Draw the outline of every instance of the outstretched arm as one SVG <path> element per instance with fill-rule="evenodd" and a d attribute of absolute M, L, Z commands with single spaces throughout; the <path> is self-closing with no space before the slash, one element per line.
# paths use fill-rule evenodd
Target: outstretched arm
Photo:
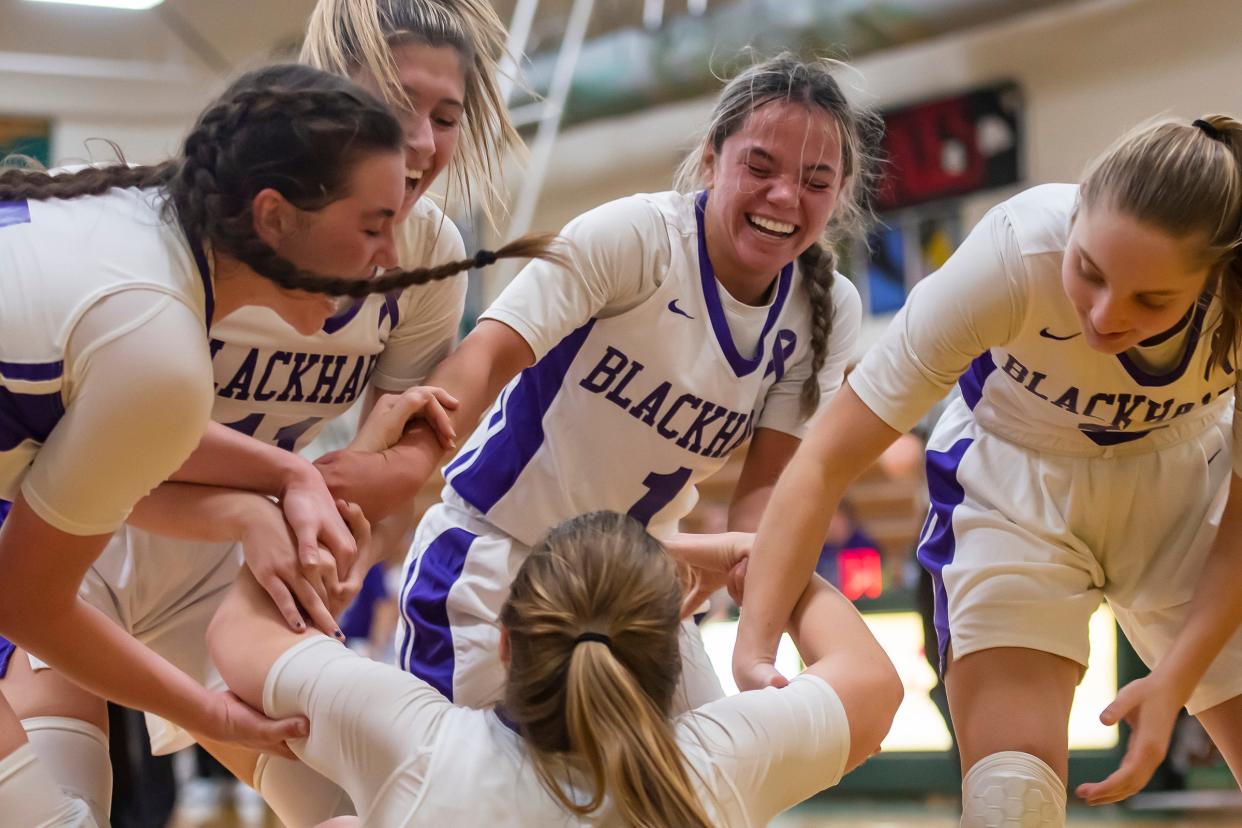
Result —
<path fill-rule="evenodd" d="M 346 449 L 326 454 L 314 463 L 331 489 L 338 497 L 360 504 L 370 519 L 379 521 L 413 498 L 435 471 L 446 448 L 433 429 L 425 422 L 416 422 L 395 445 L 376 453 Z M 519 372 L 534 363 L 534 354 L 524 338 L 506 324 L 485 318 L 432 373 L 426 384 L 442 389 L 457 402 L 457 407 L 447 413 L 454 434 L 463 436 L 469 433 L 504 386 Z"/>
<path fill-rule="evenodd" d="M 796 601 L 808 583 L 832 517 L 847 486 L 899 436 L 864 404 L 847 383 L 828 405 L 781 476 L 762 519 L 746 572 L 746 608 L 742 611 L 734 654 L 734 672 L 739 687 L 746 690 L 784 682 L 773 665 L 776 648 Z"/>

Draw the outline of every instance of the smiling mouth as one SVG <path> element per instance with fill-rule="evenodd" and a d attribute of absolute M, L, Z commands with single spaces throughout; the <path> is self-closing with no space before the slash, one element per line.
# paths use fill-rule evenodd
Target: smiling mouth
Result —
<path fill-rule="evenodd" d="M 799 229 L 797 225 L 751 214 L 746 214 L 747 223 L 758 232 L 766 236 L 776 239 L 787 239 L 794 235 Z"/>
<path fill-rule="evenodd" d="M 408 193 L 414 191 L 419 187 L 423 173 L 422 171 L 413 169 L 407 169 L 407 173 L 405 181 L 405 187 Z"/>

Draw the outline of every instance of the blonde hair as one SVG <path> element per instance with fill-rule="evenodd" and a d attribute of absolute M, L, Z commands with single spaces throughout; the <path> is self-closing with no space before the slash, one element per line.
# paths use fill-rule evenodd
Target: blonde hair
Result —
<path fill-rule="evenodd" d="M 1166 120 L 1132 130 L 1090 165 L 1079 188 L 1082 206 L 1104 205 L 1159 229 L 1177 239 L 1199 242 L 1198 259 L 1211 269 L 1210 284 L 1221 298 L 1222 316 L 1211 346 L 1210 366 L 1228 365 L 1237 347 L 1242 324 L 1242 124 L 1228 115 L 1207 115 L 1191 124 Z"/>
<path fill-rule="evenodd" d="M 879 116 L 850 104 L 832 73 L 845 65 L 827 58 L 802 59 L 789 51 L 747 67 L 724 86 L 707 128 L 697 145 L 678 166 L 674 187 L 685 193 L 702 187 L 707 153 L 719 154 L 726 139 L 744 127 L 751 114 L 769 103 L 781 101 L 818 109 L 833 117 L 842 145 L 842 168 L 837 204 L 822 237 L 798 257 L 812 314 L 812 372 L 803 385 L 801 399 L 803 416 L 808 416 L 819 406 L 818 374 L 826 358 L 833 319 L 831 294 L 837 260 L 835 246 L 848 238 L 860 236 L 871 219 L 870 196 L 878 176 L 877 151 L 883 127 Z"/>
<path fill-rule="evenodd" d="M 677 569 L 661 545 L 632 518 L 612 512 L 594 512 L 563 522 L 536 545 L 518 572 L 499 618 L 508 630 L 511 657 L 503 707 L 527 741 L 537 775 L 547 790 L 570 812 L 585 817 L 599 808 L 608 796 L 624 824 L 646 828 L 709 828 L 711 823 L 685 766 L 668 714 L 681 669 L 678 634 L 683 594 Z M 579 803 L 560 784 L 561 773 L 569 766 L 582 768 L 592 790 L 589 802 Z"/>
<path fill-rule="evenodd" d="M 521 140 L 512 124 L 497 81 L 498 64 L 506 45 L 506 29 L 487 0 L 319 0 L 310 18 L 299 60 L 321 69 L 349 76 L 365 69 L 376 78 L 382 97 L 399 110 L 409 106 L 391 48 L 409 41 L 454 48 L 461 56 L 466 78 L 462 134 L 450 170 L 448 190 L 458 187 L 468 208 L 472 206 L 471 180 L 479 181 L 484 191 L 483 207 L 486 212 L 498 193 L 497 184 L 504 155 L 510 148 L 521 147 Z"/>

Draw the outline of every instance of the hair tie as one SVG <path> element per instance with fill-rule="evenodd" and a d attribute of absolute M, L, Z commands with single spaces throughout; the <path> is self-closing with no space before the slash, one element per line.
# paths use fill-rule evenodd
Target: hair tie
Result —
<path fill-rule="evenodd" d="M 575 645 L 587 642 L 597 642 L 602 643 L 610 648 L 612 643 L 611 639 L 608 635 L 601 633 L 588 631 L 577 636 L 575 640 Z"/>
<path fill-rule="evenodd" d="M 1210 123 L 1202 119 L 1197 119 L 1192 122 L 1192 126 L 1197 128 L 1210 138 L 1223 143 L 1227 141 L 1223 132 Z"/>
<path fill-rule="evenodd" d="M 476 268 L 481 268 L 489 266 L 495 263 L 498 259 L 497 254 L 493 251 L 484 249 L 480 249 L 475 255 L 473 259 L 473 263 Z"/>

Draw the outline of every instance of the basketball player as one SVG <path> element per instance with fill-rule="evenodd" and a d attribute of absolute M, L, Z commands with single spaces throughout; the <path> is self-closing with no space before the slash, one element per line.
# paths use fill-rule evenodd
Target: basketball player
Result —
<path fill-rule="evenodd" d="M 1136 728 L 1119 772 L 1077 792 L 1090 803 L 1115 801 L 1140 789 L 1162 756 L 1179 706 L 1199 717 L 1237 775 L 1242 765 L 1242 637 L 1233 636 L 1241 606 L 1233 592 L 1242 572 L 1242 485 L 1229 486 L 1242 465 L 1233 451 L 1238 322 L 1242 307 L 1242 126 L 1224 115 L 1188 123 L 1163 122 L 1131 133 L 1094 163 L 1079 186 L 1044 184 L 992 209 L 943 268 L 918 285 L 889 330 L 850 378 L 778 485 L 751 558 L 733 670 L 744 689 L 782 682 L 771 665 L 777 637 L 813 566 L 821 537 L 845 486 L 957 381 L 963 391 L 934 428 L 927 457 L 931 507 L 917 554 L 935 578 L 937 632 L 963 768 L 963 826 L 1064 824 L 1068 713 L 1088 657 L 1088 618 L 1104 597 L 1152 675 L 1125 688 L 1101 718 L 1109 725 L 1126 715 Z M 998 793 L 1010 797 L 1003 809 L 988 808 Z"/>
<path fill-rule="evenodd" d="M 831 785 L 877 750 L 902 698 L 901 680 L 851 604 L 817 577 L 792 615 L 790 630 L 808 668 L 787 686 L 734 695 L 670 719 L 680 668 L 678 621 L 696 604 L 683 593 L 678 563 L 718 581 L 736 564 L 750 536 L 705 536 L 677 562 L 634 519 L 615 513 L 593 513 L 571 519 L 553 530 L 524 555 L 501 611 L 501 659 L 508 668 L 500 706 L 490 711 L 454 705 L 424 680 L 359 656 L 320 632 L 292 632 L 251 577 L 243 573 L 213 621 L 210 634 L 213 656 L 230 687 L 242 698 L 274 715 L 305 715 L 311 722 L 309 738 L 290 743 L 301 759 L 342 784 L 359 807 L 358 826 L 503 825 L 517 828 L 559 825 L 718 827 L 766 825 L 777 813 Z M 368 543 L 362 512 L 354 505 L 348 510 L 363 547 Z"/>
<path fill-rule="evenodd" d="M 192 473 L 198 481 L 259 490 L 251 497 L 217 501 L 243 514 L 180 515 L 156 499 L 141 505 L 90 570 L 80 592 L 83 598 L 169 661 L 204 684 L 211 678 L 205 640 L 206 625 L 244 558 L 293 626 L 303 623 L 299 605 L 325 633 L 337 629 L 329 608 L 342 600 L 348 574 L 363 573 L 353 561 L 352 538 L 340 520 L 319 522 L 321 513 L 302 514 L 307 503 L 337 512 L 318 470 L 294 453 L 360 398 L 368 410 L 380 396 L 415 386 L 455 342 L 465 293 L 464 277 L 352 300 L 314 331 L 299 331 L 263 310 L 242 310 L 212 328 L 210 341 L 216 393 L 208 435 L 179 476 Z M 400 267 L 435 265 L 464 258 L 461 234 L 425 194 L 446 169 L 457 179 L 486 172 L 515 137 L 495 90 L 495 61 L 505 33 L 490 5 L 472 2 L 447 5 L 437 0 L 323 0 L 312 13 L 302 60 L 353 79 L 388 100 L 404 122 L 405 196 L 392 224 Z M 107 814 L 111 788 L 104 701 L 31 658 L 32 673 L 20 656 L 3 688 L 14 703 L 38 755 L 67 790 L 82 791 Z M 349 807 L 336 787 L 277 756 L 241 758 L 235 748 L 222 756 L 231 767 L 257 761 L 254 783 L 287 826 L 310 825 Z M 153 752 L 168 753 L 192 744 L 193 736 L 159 717 L 147 715 Z M 401 481 L 381 473 L 373 483 L 393 487 Z M 283 513 L 264 494 L 282 498 Z M 299 571 L 298 552 L 312 564 Z M 208 744 L 219 755 L 227 748 Z"/>
<path fill-rule="evenodd" d="M 443 501 L 424 516 L 407 559 L 397 646 L 401 665 L 458 703 L 483 707 L 499 700 L 503 685 L 498 614 L 516 570 L 545 529 L 584 511 L 604 509 L 628 513 L 665 539 L 697 500 L 695 484 L 718 469 L 741 443 L 752 440 L 730 510 L 731 529 L 752 525 L 819 400 L 835 393 L 857 336 L 861 307 L 854 287 L 833 271 L 834 257 L 821 239 L 834 239 L 856 222 L 871 120 L 849 108 L 825 61 L 805 61 L 782 55 L 739 74 L 723 91 L 708 134 L 683 168 L 683 179 L 703 189 L 626 197 L 579 216 L 562 231 L 572 243 L 571 267 L 528 267 L 510 284 L 463 343 L 428 379 L 460 400 L 456 422 L 473 423 L 486 403 L 497 400 L 456 459 L 446 467 Z M 693 707 L 722 693 L 692 623 L 686 625 L 683 707 Z M 415 428 L 403 447 L 406 465 L 427 474 L 440 450 L 434 439 Z"/>

